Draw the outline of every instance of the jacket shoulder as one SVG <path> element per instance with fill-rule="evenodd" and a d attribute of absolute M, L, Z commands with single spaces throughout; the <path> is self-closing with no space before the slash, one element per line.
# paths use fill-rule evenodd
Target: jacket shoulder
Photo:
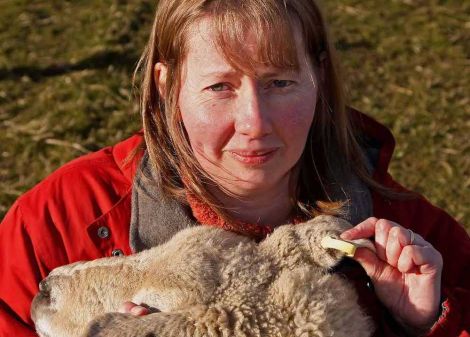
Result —
<path fill-rule="evenodd" d="M 76 222 L 83 224 L 91 222 L 109 210 L 130 191 L 132 180 L 132 167 L 137 166 L 138 156 L 130 157 L 133 151 L 140 143 L 141 137 L 137 135 L 115 145 L 106 147 L 98 151 L 80 157 L 62 166 L 18 199 L 18 203 L 21 207 L 25 218 L 38 219 L 52 219 L 54 223 L 62 223 L 67 222 L 71 225 Z"/>

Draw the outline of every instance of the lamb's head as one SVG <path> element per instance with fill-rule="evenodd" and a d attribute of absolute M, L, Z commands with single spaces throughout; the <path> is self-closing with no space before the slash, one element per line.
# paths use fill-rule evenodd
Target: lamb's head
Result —
<path fill-rule="evenodd" d="M 281 226 L 274 231 L 265 241 L 261 243 L 261 249 L 268 251 L 271 256 L 277 256 L 279 262 L 285 265 L 297 266 L 302 262 L 322 267 L 324 269 L 329 269 L 336 265 L 344 257 L 345 253 L 338 250 L 324 248 L 321 241 L 327 236 L 333 238 L 339 239 L 340 234 L 348 229 L 352 228 L 351 224 L 345 220 L 332 216 L 320 215 L 302 224 Z M 361 245 L 369 247 L 373 250 L 373 245 L 367 240 L 357 240 Z"/>
<path fill-rule="evenodd" d="M 106 295 L 112 284 L 103 287 L 103 282 L 96 286 L 94 280 L 102 277 L 102 269 L 95 266 L 91 266 L 86 263 L 78 262 L 71 265 L 60 267 L 53 270 L 39 285 L 39 292 L 34 299 L 31 308 L 31 317 L 35 323 L 37 332 L 42 336 L 79 336 L 83 329 L 84 322 L 88 322 L 94 317 L 102 313 L 106 304 L 102 299 L 110 299 Z"/>
<path fill-rule="evenodd" d="M 301 225 L 296 229 L 302 242 L 302 246 L 307 247 L 315 263 L 324 268 L 330 268 L 337 264 L 340 259 L 344 257 L 344 253 L 338 250 L 332 249 L 325 249 L 322 245 L 322 240 L 326 237 L 339 238 L 340 234 L 348 229 L 352 228 L 351 224 L 345 220 L 337 217 L 322 215 L 323 216 L 318 216 L 307 222 Z"/>
<path fill-rule="evenodd" d="M 42 336 L 78 336 L 82 334 L 87 324 L 95 317 L 107 311 L 116 310 L 126 298 L 131 300 L 133 292 L 142 286 L 142 278 L 137 278 L 124 258 L 113 258 L 111 259 L 102 259 L 90 262 L 79 262 L 54 269 L 39 285 L 40 292 L 34 298 L 31 309 L 31 315 L 36 327 L 37 332 Z M 127 275 L 127 282 L 123 282 L 123 278 L 119 275 Z"/>

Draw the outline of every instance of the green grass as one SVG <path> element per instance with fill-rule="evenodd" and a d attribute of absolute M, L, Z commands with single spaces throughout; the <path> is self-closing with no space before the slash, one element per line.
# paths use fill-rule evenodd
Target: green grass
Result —
<path fill-rule="evenodd" d="M 119 141 L 139 128 L 138 106 L 133 98 L 131 79 L 133 69 L 147 37 L 155 5 L 148 1 L 93 0 L 57 1 L 0 1 L 0 137 L 0 218 L 17 197 L 63 163 L 82 154 Z M 391 168 L 392 174 L 404 185 L 425 195 L 435 204 L 445 209 L 460 221 L 470 226 L 470 143 L 468 139 L 470 128 L 469 79 L 470 25 L 468 21 L 469 3 L 464 1 L 374 0 L 324 0 L 325 8 L 340 55 L 347 80 L 351 104 L 382 122 L 392 129 L 397 139 L 397 146 Z"/>

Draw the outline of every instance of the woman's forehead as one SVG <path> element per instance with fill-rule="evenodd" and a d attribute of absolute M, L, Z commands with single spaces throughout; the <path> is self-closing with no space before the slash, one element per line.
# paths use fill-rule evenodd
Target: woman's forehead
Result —
<path fill-rule="evenodd" d="M 188 66 L 195 67 L 203 66 L 205 76 L 214 75 L 239 71 L 246 72 L 252 72 L 256 69 L 265 68 L 272 71 L 298 70 L 299 64 L 305 53 L 305 49 L 303 45 L 303 39 L 299 29 L 292 29 L 292 38 L 289 47 L 289 42 L 285 41 L 283 47 L 275 48 L 279 41 L 271 37 L 275 36 L 271 34 L 261 34 L 249 28 L 245 29 L 242 36 L 238 36 L 232 39 L 228 39 L 226 34 L 221 38 L 222 32 L 218 31 L 211 18 L 206 17 L 197 21 L 190 26 L 186 35 L 186 49 L 185 62 Z M 278 55 L 271 55 L 265 50 L 261 50 L 263 46 L 275 51 Z M 260 42 L 260 38 L 272 38 L 272 40 Z"/>

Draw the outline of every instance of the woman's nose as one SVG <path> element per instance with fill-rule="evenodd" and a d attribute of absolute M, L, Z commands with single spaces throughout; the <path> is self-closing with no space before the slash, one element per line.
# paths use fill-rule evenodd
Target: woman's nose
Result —
<path fill-rule="evenodd" d="M 261 95 L 255 86 L 249 86 L 240 97 L 240 103 L 236 113 L 235 130 L 239 133 L 247 136 L 251 138 L 261 138 L 271 133 L 272 131 L 272 125 L 266 103 Z"/>

